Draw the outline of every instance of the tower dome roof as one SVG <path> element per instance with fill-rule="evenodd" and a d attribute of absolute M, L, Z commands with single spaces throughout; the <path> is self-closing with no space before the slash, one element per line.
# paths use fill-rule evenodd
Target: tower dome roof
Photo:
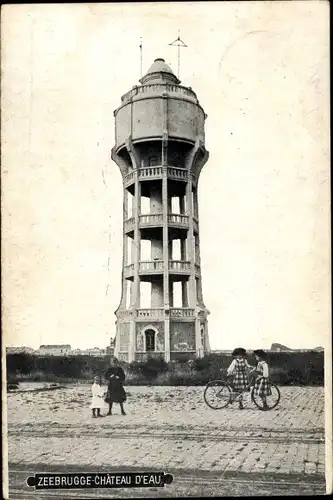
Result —
<path fill-rule="evenodd" d="M 164 59 L 160 58 L 156 58 L 151 66 L 147 72 L 147 74 L 159 72 L 164 72 L 174 74 L 172 70 L 169 65 L 166 64 Z"/>
<path fill-rule="evenodd" d="M 152 83 L 154 80 L 154 83 L 165 81 L 169 81 L 170 83 L 174 83 L 179 84 L 180 82 L 173 72 L 169 65 L 165 63 L 165 60 L 161 58 L 157 58 L 150 67 L 146 74 L 140 79 L 140 83 L 144 84 L 147 83 Z"/>

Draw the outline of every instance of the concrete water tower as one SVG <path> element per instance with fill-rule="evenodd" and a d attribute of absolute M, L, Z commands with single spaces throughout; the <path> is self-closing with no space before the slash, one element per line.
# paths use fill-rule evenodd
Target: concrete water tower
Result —
<path fill-rule="evenodd" d="M 121 104 L 115 112 L 115 143 L 111 156 L 118 166 L 122 175 L 123 185 L 123 252 L 121 301 L 117 310 L 115 356 L 119 359 L 129 362 L 146 360 L 149 356 L 162 357 L 167 361 L 201 357 L 210 350 L 207 326 L 208 311 L 203 303 L 200 260 L 198 208 L 198 182 L 201 170 L 209 156 L 205 148 L 204 124 L 206 116 L 193 90 L 189 87 L 184 87 L 163 59 L 156 59 L 145 76 L 141 78 L 139 86 L 135 86 L 121 98 Z"/>

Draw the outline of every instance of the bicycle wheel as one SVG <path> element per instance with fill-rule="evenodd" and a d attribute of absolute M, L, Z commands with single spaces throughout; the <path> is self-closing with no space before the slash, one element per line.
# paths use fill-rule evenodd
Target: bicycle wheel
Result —
<path fill-rule="evenodd" d="M 215 410 L 224 408 L 230 403 L 231 399 L 231 390 L 229 386 L 224 382 L 219 380 L 215 380 L 208 383 L 205 389 L 204 394 L 204 399 L 207 405 L 211 408 Z"/>
<path fill-rule="evenodd" d="M 275 384 L 270 381 L 265 381 L 264 377 L 260 377 L 256 382 L 254 386 L 251 391 L 251 399 L 258 408 L 264 410 L 263 401 L 259 395 L 260 391 L 260 383 L 265 384 L 263 391 L 266 395 L 267 409 L 271 409 L 275 408 L 278 404 L 280 400 L 280 390 Z"/>

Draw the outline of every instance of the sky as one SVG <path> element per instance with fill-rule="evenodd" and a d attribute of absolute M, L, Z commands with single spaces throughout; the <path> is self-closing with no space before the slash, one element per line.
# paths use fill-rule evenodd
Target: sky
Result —
<path fill-rule="evenodd" d="M 120 301 L 122 253 L 122 178 L 117 166 L 109 156 L 114 143 L 114 111 L 120 104 L 121 96 L 137 84 L 140 77 L 140 36 L 143 42 L 143 72 L 160 56 L 177 72 L 177 49 L 168 45 L 180 35 L 187 46 L 181 51 L 180 74 L 181 83 L 194 89 L 206 113 L 206 147 L 211 154 L 199 181 L 199 206 L 202 279 L 205 304 L 210 311 L 208 330 L 212 349 L 253 348 L 269 348 L 274 341 L 297 349 L 328 345 L 331 331 L 330 312 L 329 72 L 329 4 L 325 2 L 276 2 L 227 2 L 104 4 L 8 5 L 2 8 L 2 314 L 4 339 L 7 346 L 24 345 L 36 348 L 41 344 L 71 344 L 73 348 L 104 347 L 115 334 L 115 314 Z"/>

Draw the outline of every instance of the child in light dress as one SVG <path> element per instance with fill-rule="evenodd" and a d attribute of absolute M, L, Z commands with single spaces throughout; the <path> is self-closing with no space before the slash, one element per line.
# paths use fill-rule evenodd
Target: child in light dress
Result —
<path fill-rule="evenodd" d="M 233 351 L 232 355 L 234 359 L 227 370 L 227 376 L 233 376 L 233 383 L 234 391 L 238 394 L 239 408 L 242 409 L 244 408 L 243 403 L 243 392 L 249 389 L 249 371 L 254 368 L 248 364 L 246 359 L 247 353 L 244 348 L 237 348 Z"/>
<path fill-rule="evenodd" d="M 104 405 L 104 390 L 101 385 L 101 379 L 98 375 L 94 377 L 94 382 L 92 386 L 92 404 L 91 402 L 92 416 L 94 418 L 98 417 L 102 417 L 105 415 L 101 415 L 101 410 L 103 409 Z"/>

